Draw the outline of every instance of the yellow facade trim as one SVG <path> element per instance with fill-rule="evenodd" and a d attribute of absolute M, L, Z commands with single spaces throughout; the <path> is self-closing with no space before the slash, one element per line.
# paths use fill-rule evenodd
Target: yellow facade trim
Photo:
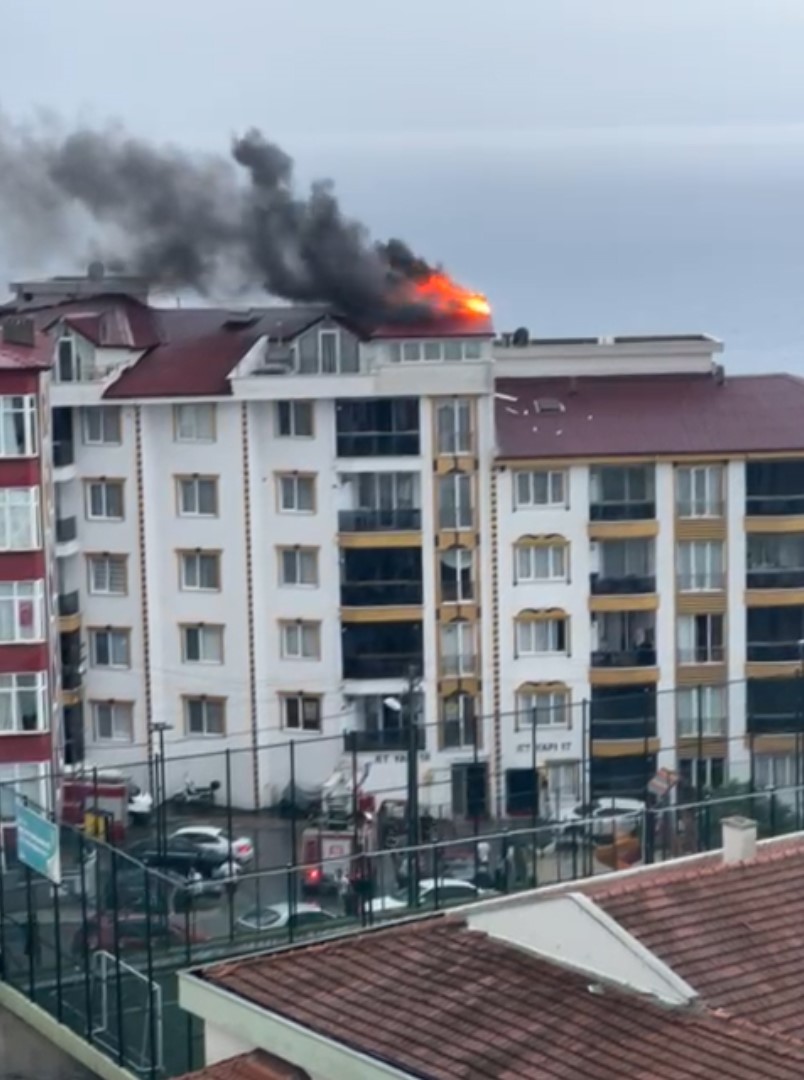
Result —
<path fill-rule="evenodd" d="M 751 534 L 777 534 L 804 533 L 804 515 L 788 515 L 786 516 L 748 516 L 744 518 L 744 524 L 745 532 Z"/>
<path fill-rule="evenodd" d="M 776 607 L 804 605 L 804 588 L 797 589 L 783 589 L 745 590 L 745 607 Z"/>
<path fill-rule="evenodd" d="M 423 609 L 420 604 L 410 606 L 368 607 L 342 607 L 340 611 L 340 618 L 342 623 L 378 623 L 422 621 L 424 616 Z"/>
<path fill-rule="evenodd" d="M 81 628 L 82 622 L 82 617 L 80 612 L 70 615 L 58 616 L 58 629 L 59 633 L 69 633 L 77 631 Z"/>
<path fill-rule="evenodd" d="M 727 535 L 727 528 L 726 521 L 722 518 L 676 518 L 675 533 L 677 540 L 725 540 Z"/>
<path fill-rule="evenodd" d="M 706 664 L 678 664 L 676 670 L 676 685 L 681 686 L 710 685 L 724 685 L 728 680 L 728 670 L 725 662 Z"/>
<path fill-rule="evenodd" d="M 722 614 L 726 612 L 727 604 L 727 593 L 720 591 L 692 592 L 677 592 L 676 597 L 676 615 L 693 614 Z"/>
<path fill-rule="evenodd" d="M 594 595 L 589 597 L 588 604 L 589 612 L 621 612 L 654 611 L 659 608 L 659 596 L 655 594 L 636 594 L 630 595 L 619 594 L 615 595 Z"/>
<path fill-rule="evenodd" d="M 746 735 L 745 740 L 745 746 L 749 749 L 753 747 L 754 753 L 784 754 L 791 753 L 796 749 L 796 735 L 776 734 L 774 735 L 758 735 L 754 736 Z"/>
<path fill-rule="evenodd" d="M 756 679 L 791 678 L 801 674 L 801 663 L 797 661 L 777 661 L 775 662 L 746 662 L 745 667 L 745 678 Z"/>
<path fill-rule="evenodd" d="M 593 522 L 588 523 L 588 535 L 591 540 L 626 539 L 636 539 L 657 537 L 659 530 L 659 522 L 653 518 L 648 520 Z"/>
<path fill-rule="evenodd" d="M 558 608 L 552 608 L 548 609 L 522 609 L 515 617 L 515 622 L 533 622 L 557 620 L 565 620 L 569 618 L 568 614 L 564 609 Z"/>
<path fill-rule="evenodd" d="M 642 739 L 602 740 L 592 740 L 591 751 L 593 757 L 602 758 L 631 757 L 643 756 L 647 744 L 647 753 L 652 754 L 658 753 L 660 746 L 660 740 L 654 737 L 646 740 Z"/>
<path fill-rule="evenodd" d="M 457 547 L 473 550 L 478 546 L 478 535 L 474 528 L 470 529 L 454 530 L 439 530 L 436 535 L 436 550 L 441 551 Z"/>
<path fill-rule="evenodd" d="M 515 693 L 520 694 L 532 693 L 536 694 L 552 692 L 554 693 L 563 692 L 569 693 L 569 688 L 567 684 L 561 681 L 533 681 L 523 683 L 517 687 Z"/>
<path fill-rule="evenodd" d="M 374 533 L 340 533 L 338 537 L 338 543 L 341 548 L 359 549 L 374 548 L 381 549 L 422 547 L 422 532 L 396 532 L 390 533 L 376 532 Z"/>
<path fill-rule="evenodd" d="M 77 705 L 81 703 L 82 697 L 82 689 L 75 689 L 69 690 L 62 688 L 59 697 L 60 704 L 65 707 Z"/>
<path fill-rule="evenodd" d="M 660 671 L 658 667 L 647 667 L 634 667 L 614 668 L 610 667 L 600 668 L 592 667 L 589 671 L 589 681 L 592 686 L 627 686 L 657 683 L 660 679 Z"/>
<path fill-rule="evenodd" d="M 444 475 L 458 471 L 460 472 L 473 473 L 475 469 L 475 454 L 460 454 L 458 455 L 447 455 L 439 456 L 434 459 L 434 471 L 436 475 Z"/>
<path fill-rule="evenodd" d="M 439 697 L 449 697 L 457 693 L 465 693 L 472 696 L 480 695 L 481 681 L 479 674 L 458 676 L 448 675 L 441 675 L 438 680 Z"/>
<path fill-rule="evenodd" d="M 704 737 L 700 740 L 695 736 L 679 736 L 677 747 L 679 760 L 688 760 L 700 757 L 721 757 L 726 758 L 728 754 L 728 741 L 722 737 Z"/>
<path fill-rule="evenodd" d="M 567 538 L 560 534 L 527 534 L 519 537 L 514 543 L 514 548 L 525 547 L 535 547 L 568 546 L 570 542 Z"/>

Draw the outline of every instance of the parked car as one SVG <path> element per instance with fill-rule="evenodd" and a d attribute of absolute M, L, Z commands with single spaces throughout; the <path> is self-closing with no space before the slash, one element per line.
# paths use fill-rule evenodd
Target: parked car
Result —
<path fill-rule="evenodd" d="M 213 826 L 194 825 L 180 828 L 169 836 L 168 841 L 181 840 L 194 844 L 201 848 L 217 852 L 225 858 L 229 857 L 241 865 L 246 865 L 254 860 L 254 847 L 251 841 L 243 836 L 230 841 L 225 829 Z"/>
<path fill-rule="evenodd" d="M 597 842 L 611 840 L 616 830 L 634 830 L 639 826 L 646 809 L 644 801 L 636 799 L 615 796 L 608 798 L 600 798 L 568 808 L 559 814 L 558 825 L 563 836 L 571 835 L 573 831 L 582 835 L 588 829 L 592 839 Z M 587 822 L 587 826 L 582 825 Z"/>
<path fill-rule="evenodd" d="M 185 921 L 140 913 L 120 912 L 115 923 L 114 916 L 108 915 L 89 919 L 85 925 L 76 932 L 72 944 L 72 955 L 77 962 L 86 950 L 90 952 L 101 950 L 113 952 L 117 949 L 129 952 L 147 949 L 149 936 L 152 949 L 159 950 L 207 941 L 207 937 L 191 927 L 188 933 Z"/>
<path fill-rule="evenodd" d="M 438 908 L 475 901 L 493 895 L 493 890 L 480 888 L 472 882 L 455 878 L 441 878 L 437 882 L 433 879 L 425 879 L 419 882 L 418 904 L 416 909 Z M 370 909 L 373 914 L 388 914 L 402 911 L 409 908 L 409 896 L 407 888 L 402 888 L 389 895 L 372 898 L 370 902 Z"/>
<path fill-rule="evenodd" d="M 292 908 L 286 903 L 277 903 L 253 909 L 242 915 L 237 921 L 237 926 L 241 931 L 252 933 L 288 931 L 289 926 L 301 933 L 317 930 L 325 930 L 337 920 L 337 916 L 316 904 L 302 903 L 295 904 Z"/>
<path fill-rule="evenodd" d="M 224 853 L 204 847 L 182 838 L 166 838 L 163 850 L 156 840 L 141 841 L 128 849 L 129 854 L 146 865 L 155 869 L 174 873 L 186 879 L 195 871 L 205 878 L 234 881 L 240 872 L 240 865 Z"/>

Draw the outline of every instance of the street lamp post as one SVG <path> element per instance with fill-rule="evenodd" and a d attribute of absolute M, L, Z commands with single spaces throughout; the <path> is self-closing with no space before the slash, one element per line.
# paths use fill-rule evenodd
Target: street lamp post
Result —
<path fill-rule="evenodd" d="M 165 722 L 153 722 L 150 727 L 151 734 L 157 734 L 158 742 L 158 759 L 157 766 L 154 770 L 154 780 L 160 790 L 155 794 L 157 821 L 157 848 L 160 855 L 164 855 L 166 850 L 166 813 L 167 809 L 166 790 L 165 735 L 166 731 L 172 730 L 172 725 Z"/>

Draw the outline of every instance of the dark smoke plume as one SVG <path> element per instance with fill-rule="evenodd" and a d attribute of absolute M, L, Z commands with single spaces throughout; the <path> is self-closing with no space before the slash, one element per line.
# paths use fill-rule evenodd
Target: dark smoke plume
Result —
<path fill-rule="evenodd" d="M 323 302 L 361 319 L 420 317 L 428 310 L 410 301 L 410 285 L 433 270 L 401 241 L 374 242 L 362 224 L 344 217 L 330 181 L 315 182 L 305 196 L 295 190 L 292 158 L 253 129 L 233 142 L 231 158 L 197 155 L 132 138 L 119 127 L 62 134 L 44 126 L 32 130 L 0 125 L 0 207 L 11 226 L 4 230 L 6 242 L 23 252 L 67 251 L 78 214 L 93 226 L 92 253 L 169 288 L 192 288 L 204 294 L 221 285 L 240 290 L 258 284 L 274 295 L 294 302 Z"/>

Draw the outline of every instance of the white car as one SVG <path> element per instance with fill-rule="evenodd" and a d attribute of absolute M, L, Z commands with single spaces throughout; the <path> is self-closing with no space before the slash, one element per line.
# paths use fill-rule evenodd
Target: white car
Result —
<path fill-rule="evenodd" d="M 325 930 L 336 920 L 337 916 L 316 904 L 306 903 L 296 903 L 292 908 L 286 903 L 276 903 L 253 909 L 242 915 L 237 921 L 237 925 L 240 930 L 250 933 L 269 932 L 287 929 L 291 925 L 295 931 L 306 933 L 315 930 Z"/>
<path fill-rule="evenodd" d="M 222 828 L 211 826 L 185 826 L 172 833 L 169 839 L 175 839 L 194 844 L 205 849 L 219 852 L 222 856 L 227 856 L 240 866 L 244 866 L 252 861 L 254 857 L 254 848 L 251 841 L 243 837 L 231 840 L 231 845 L 226 831 Z"/>
<path fill-rule="evenodd" d="M 601 840 L 612 837 L 616 828 L 627 830 L 632 830 L 639 826 L 646 809 L 645 801 L 636 799 L 614 796 L 594 799 L 588 803 L 575 805 L 559 813 L 558 823 L 562 834 L 566 835 L 575 831 L 582 835 L 584 831 L 582 823 L 589 822 L 589 831 L 594 839 Z"/>
<path fill-rule="evenodd" d="M 441 878 L 437 882 L 433 879 L 423 879 L 419 883 L 418 909 L 449 906 L 475 901 L 494 894 L 491 890 L 485 890 L 468 881 L 455 878 Z M 409 908 L 409 896 L 407 888 L 403 887 L 390 895 L 372 898 L 370 904 L 371 913 L 378 915 L 399 912 Z"/>

